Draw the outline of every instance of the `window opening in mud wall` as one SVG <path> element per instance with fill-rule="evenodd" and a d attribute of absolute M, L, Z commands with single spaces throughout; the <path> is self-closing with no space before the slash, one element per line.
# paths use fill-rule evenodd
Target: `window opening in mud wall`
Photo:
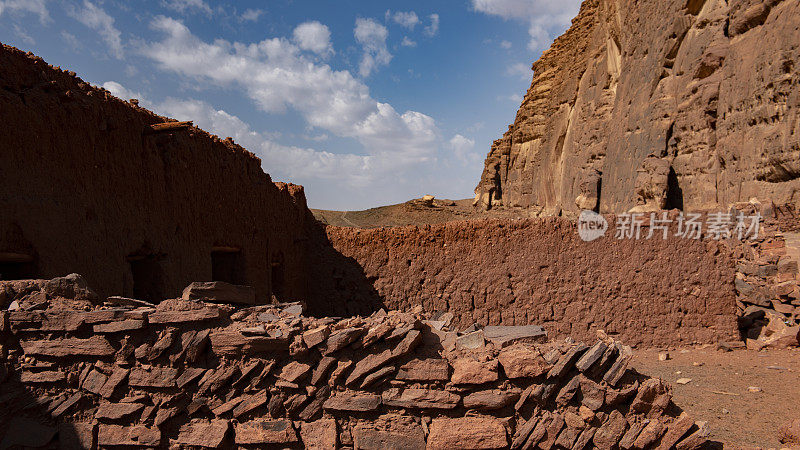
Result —
<path fill-rule="evenodd" d="M 36 278 L 40 275 L 38 272 L 38 260 L 37 253 L 30 242 L 25 238 L 21 227 L 16 223 L 4 224 L 0 228 L 5 230 L 5 233 L 0 234 L 0 280 L 7 280 L 30 279 Z"/>
<path fill-rule="evenodd" d="M 0 251 L 0 280 L 8 280 L 31 279 L 37 277 L 37 273 L 35 261 L 35 257 L 29 254 L 13 252 L 6 252 Z"/>
<path fill-rule="evenodd" d="M 284 256 L 282 252 L 278 252 L 273 255 L 271 263 L 271 283 L 273 300 L 284 301 L 285 291 Z"/>
<path fill-rule="evenodd" d="M 212 274 L 212 281 L 220 281 L 238 285 L 242 285 L 246 284 L 244 258 L 241 249 L 234 247 L 214 246 L 211 252 Z"/>
<path fill-rule="evenodd" d="M 133 296 L 137 299 L 157 303 L 165 299 L 164 276 L 162 262 L 167 255 L 152 253 L 136 253 L 128 256 L 127 259 L 130 266 L 133 282 Z"/>

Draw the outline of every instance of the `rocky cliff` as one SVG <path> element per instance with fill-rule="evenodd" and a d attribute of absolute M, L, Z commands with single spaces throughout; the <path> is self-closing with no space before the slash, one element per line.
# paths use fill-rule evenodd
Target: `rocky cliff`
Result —
<path fill-rule="evenodd" d="M 584 209 L 612 212 L 674 208 L 690 210 L 725 208 L 728 204 L 753 197 L 797 204 L 800 200 L 800 137 L 798 133 L 800 36 L 800 2 L 784 0 L 586 0 L 571 27 L 533 65 L 534 78 L 514 121 L 502 138 L 494 142 L 486 159 L 484 172 L 476 189 L 476 202 L 485 210 L 493 206 L 522 207 L 534 214 L 551 215 Z"/>

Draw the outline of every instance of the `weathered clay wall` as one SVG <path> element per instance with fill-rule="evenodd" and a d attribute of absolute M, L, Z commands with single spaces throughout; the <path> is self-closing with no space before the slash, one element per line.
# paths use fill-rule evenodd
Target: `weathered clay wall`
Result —
<path fill-rule="evenodd" d="M 305 226 L 311 220 L 301 186 L 274 183 L 261 169 L 259 159 L 237 145 L 196 128 L 151 134 L 150 125 L 168 120 L 92 86 L 71 74 L 49 66 L 40 58 L 3 45 L 0 49 L 0 192 L 0 272 L 16 270 L 8 263 L 21 257 L 33 259 L 22 269 L 29 278 L 50 278 L 78 271 L 100 295 L 135 295 L 130 261 L 143 256 L 158 260 L 161 269 L 141 276 L 154 279 L 164 298 L 177 296 L 189 282 L 212 280 L 211 248 L 241 248 L 241 260 L 233 264 L 238 283 L 252 285 L 263 302 L 279 283 L 286 298 L 303 295 Z"/>
<path fill-rule="evenodd" d="M 757 198 L 797 204 L 800 185 L 800 140 L 798 130 L 800 67 L 800 3 L 787 0 L 586 0 L 571 27 L 533 65 L 533 81 L 510 128 L 490 149 L 475 198 L 485 209 L 495 205 L 525 208 L 543 215 L 598 208 L 600 212 L 621 212 L 637 206 L 653 210 L 667 205 L 689 210 L 726 209 L 730 203 Z"/>
<path fill-rule="evenodd" d="M 581 240 L 572 221 L 551 217 L 547 219 L 506 221 L 498 220 L 453 222 L 440 225 L 363 230 L 348 228 L 327 227 L 327 234 L 332 246 L 331 253 L 338 253 L 362 271 L 330 262 L 312 265 L 317 272 L 312 297 L 325 303 L 311 303 L 308 307 L 332 314 L 354 313 L 360 306 L 382 302 L 388 308 L 406 310 L 420 304 L 427 311 L 449 311 L 455 314 L 459 326 L 536 324 L 544 326 L 552 336 L 571 336 L 577 339 L 587 339 L 599 328 L 632 344 L 648 346 L 738 339 L 735 315 L 734 263 L 725 245 L 715 241 L 699 241 L 677 238 L 644 240 L 615 240 L 613 220 L 606 237 L 588 243 Z"/>
<path fill-rule="evenodd" d="M 670 385 L 627 369 L 632 349 L 606 337 L 592 339 L 592 347 L 568 341 L 545 342 L 537 331 L 532 341 L 517 329 L 494 330 L 492 337 L 480 331 L 462 336 L 448 328 L 448 320 L 428 321 L 422 315 L 392 311 L 345 319 L 303 318 L 298 303 L 240 309 L 192 301 L 167 300 L 155 307 L 98 307 L 38 291 L 16 299 L 22 309 L 0 312 L 0 386 L 3 407 L 0 413 L 0 445 L 4 448 L 158 448 L 455 449 L 554 448 L 672 448 L 695 450 L 705 443 L 710 430 L 695 422 L 673 404 Z M 44 299 L 51 305 L 47 310 L 29 310 Z"/>

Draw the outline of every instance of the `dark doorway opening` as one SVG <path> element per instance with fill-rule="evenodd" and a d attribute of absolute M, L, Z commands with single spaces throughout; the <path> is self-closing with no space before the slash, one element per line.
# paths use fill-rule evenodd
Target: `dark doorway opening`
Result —
<path fill-rule="evenodd" d="M 678 178 L 674 168 L 670 167 L 668 178 L 668 183 L 666 197 L 666 209 L 669 210 L 673 209 L 684 210 L 684 202 L 682 190 L 679 184 Z"/>
<path fill-rule="evenodd" d="M 273 257 L 271 263 L 271 286 L 273 298 L 279 301 L 284 301 L 285 291 L 284 257 L 282 252 L 277 252 Z"/>
<path fill-rule="evenodd" d="M 598 171 L 597 188 L 597 203 L 593 209 L 594 213 L 598 213 L 600 212 L 600 208 L 602 192 L 602 173 Z"/>
<path fill-rule="evenodd" d="M 161 262 L 164 258 L 164 255 L 154 254 L 134 254 L 127 257 L 130 266 L 133 282 L 133 294 L 134 298 L 154 303 L 158 303 L 165 298 L 164 279 L 164 274 Z"/>
<path fill-rule="evenodd" d="M 242 285 L 246 284 L 244 258 L 240 249 L 231 247 L 213 247 L 211 252 L 212 274 L 212 281 L 221 281 L 237 285 Z"/>
<path fill-rule="evenodd" d="M 30 255 L 20 253 L 0 252 L 0 280 L 9 280 L 32 279 L 37 277 L 37 271 L 34 257 Z"/>

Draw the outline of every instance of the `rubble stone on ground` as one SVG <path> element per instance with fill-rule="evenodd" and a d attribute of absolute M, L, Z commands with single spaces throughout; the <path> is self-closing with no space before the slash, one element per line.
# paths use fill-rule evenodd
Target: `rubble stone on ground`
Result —
<path fill-rule="evenodd" d="M 3 440 L 27 446 L 40 446 L 46 443 L 91 442 L 91 446 L 167 447 L 171 445 L 210 448 L 238 446 L 279 446 L 317 448 L 465 448 L 596 447 L 609 449 L 619 445 L 648 448 L 670 444 L 692 450 L 707 439 L 707 428 L 697 427 L 689 417 L 675 417 L 670 389 L 663 381 L 627 376 L 631 349 L 608 338 L 589 346 L 569 341 L 543 341 L 534 328 L 491 329 L 486 339 L 480 329 L 478 345 L 430 347 L 422 343 L 440 331 L 423 313 L 384 312 L 366 317 L 327 319 L 304 317 L 300 305 L 264 305 L 238 309 L 194 300 L 169 300 L 145 311 L 135 304 L 53 311 L 48 308 L 14 315 L 14 325 L 0 331 L 8 357 L 2 389 L 8 418 L 14 416 L 40 431 L 38 440 L 23 440 L 14 432 L 0 431 Z M 63 317 L 71 326 L 57 327 L 47 322 L 46 317 Z M 99 324 L 105 332 L 93 334 Z M 465 334 L 474 340 L 475 330 Z"/>

